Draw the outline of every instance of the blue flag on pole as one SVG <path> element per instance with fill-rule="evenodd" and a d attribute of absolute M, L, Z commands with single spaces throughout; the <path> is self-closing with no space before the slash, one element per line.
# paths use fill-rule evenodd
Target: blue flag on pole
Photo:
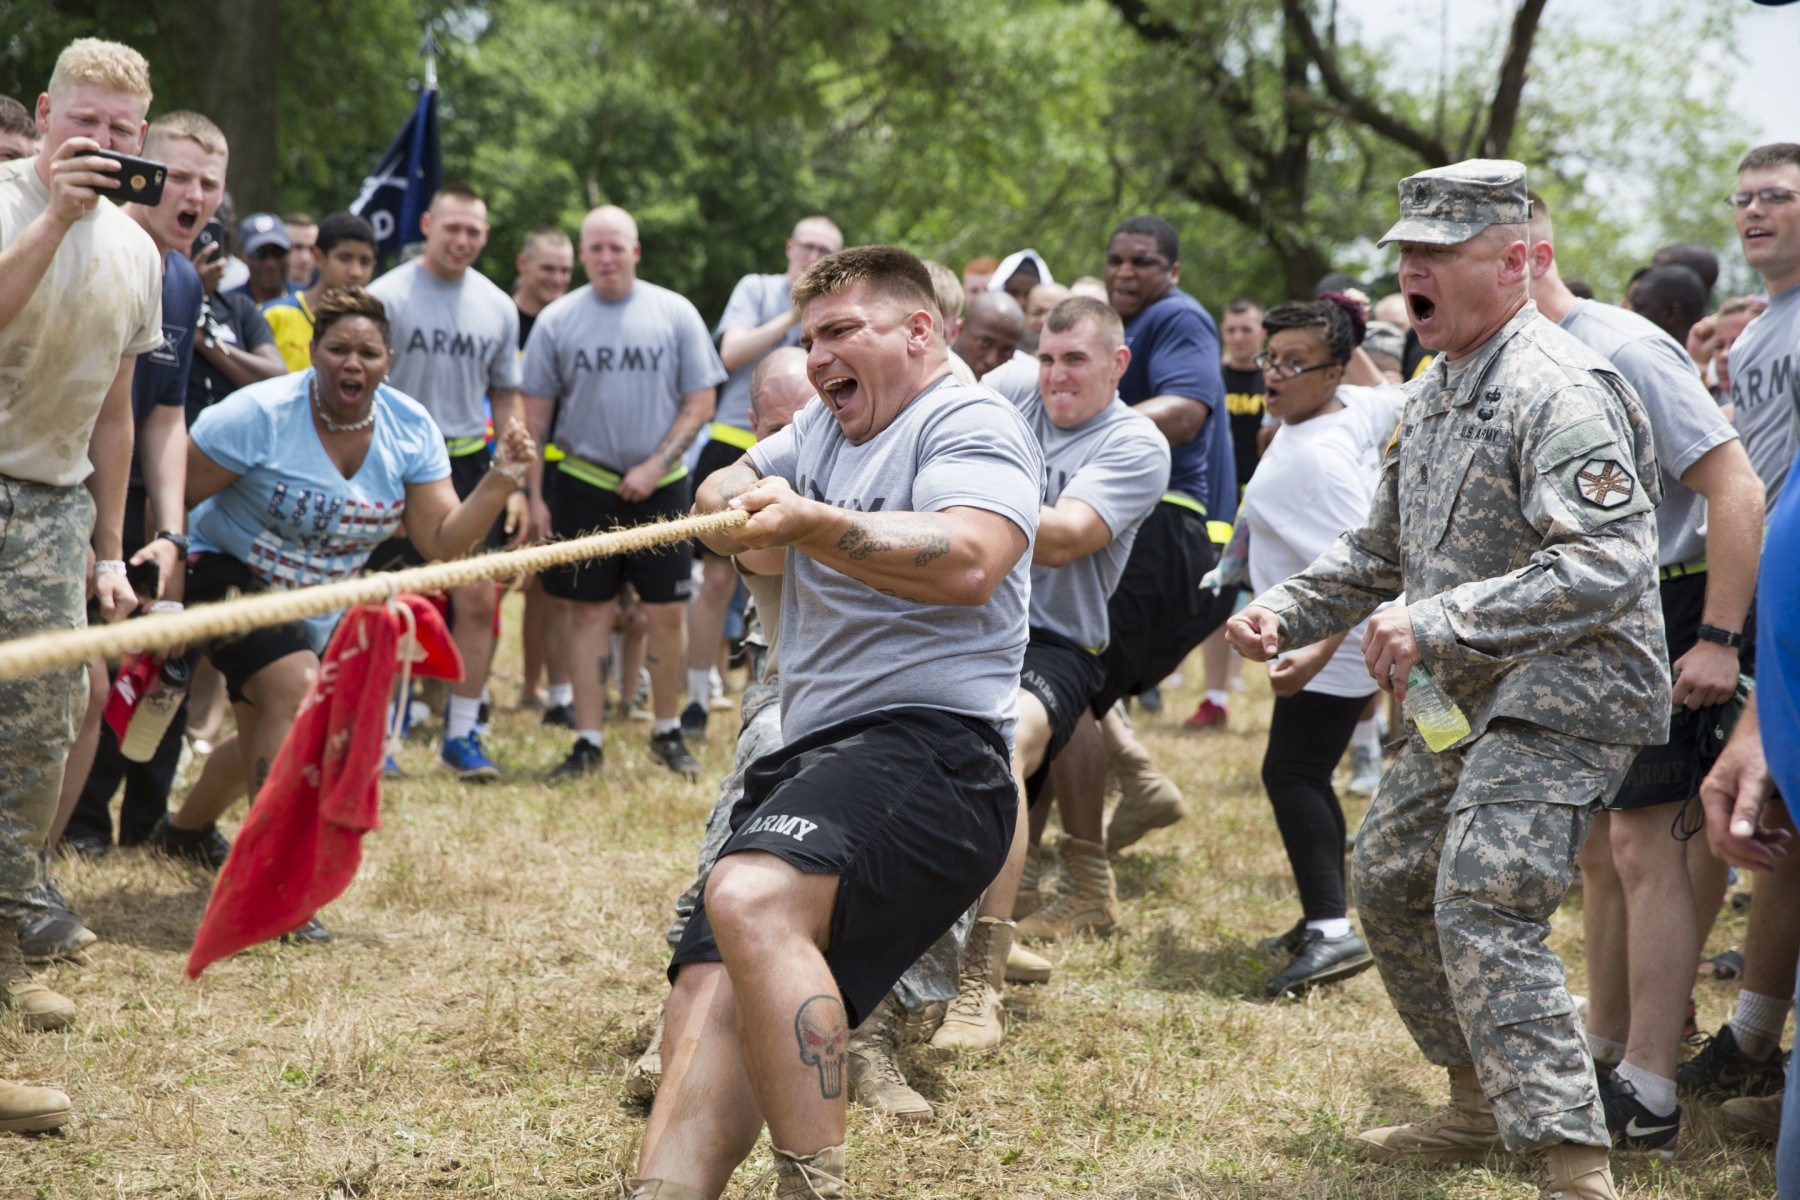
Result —
<path fill-rule="evenodd" d="M 394 261 L 406 246 L 423 240 L 419 221 L 442 180 L 435 79 L 430 79 L 419 99 L 418 105 L 363 186 L 349 210 L 370 220 L 377 238 L 378 255 L 384 263 Z"/>

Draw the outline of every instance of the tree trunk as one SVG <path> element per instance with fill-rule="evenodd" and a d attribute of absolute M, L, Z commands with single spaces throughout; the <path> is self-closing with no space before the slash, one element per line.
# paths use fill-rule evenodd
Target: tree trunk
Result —
<path fill-rule="evenodd" d="M 1317 282 L 1333 270 L 1331 262 L 1323 250 L 1310 242 L 1302 244 L 1272 244 L 1271 249 L 1275 252 L 1283 270 L 1288 298 L 1294 300 L 1312 300 Z"/>
<path fill-rule="evenodd" d="M 281 57 L 280 0 L 199 0 L 209 12 L 203 25 L 209 32 L 197 83 L 200 109 L 221 127 L 230 145 L 229 180 L 237 215 L 276 210 L 277 198 L 279 69 Z"/>

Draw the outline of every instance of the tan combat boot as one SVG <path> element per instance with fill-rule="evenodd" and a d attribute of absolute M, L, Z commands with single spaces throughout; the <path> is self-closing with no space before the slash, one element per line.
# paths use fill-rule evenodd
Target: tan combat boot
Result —
<path fill-rule="evenodd" d="M 845 1186 L 846 1146 L 842 1144 L 825 1148 L 809 1156 L 798 1156 L 777 1147 L 773 1148 L 777 1186 L 774 1194 L 775 1200 L 844 1200 L 848 1193 Z"/>
<path fill-rule="evenodd" d="M 1482 1091 L 1472 1064 L 1450 1068 L 1451 1098 L 1449 1106 L 1415 1123 L 1368 1130 L 1357 1135 L 1353 1144 L 1362 1157 L 1377 1162 L 1421 1161 L 1434 1163 L 1479 1162 L 1503 1151 L 1502 1139 L 1489 1102 Z"/>
<path fill-rule="evenodd" d="M 1050 979 L 1054 967 L 1048 960 L 1020 946 L 1015 942 L 1009 947 L 1006 964 L 1005 981 L 1011 983 L 1045 983 Z"/>
<path fill-rule="evenodd" d="M 1153 830 L 1175 824 L 1187 815 L 1181 790 L 1159 771 L 1141 744 L 1133 739 L 1109 760 L 1108 769 L 1120 786 L 1120 799 L 1106 828 L 1105 841 L 1107 851 L 1115 853 L 1131 845 Z"/>
<path fill-rule="evenodd" d="M 947 1009 L 947 1001 L 931 1001 L 923 1004 L 917 1009 L 904 1009 L 901 1019 L 898 1040 L 900 1047 L 928 1042 L 943 1022 Z"/>
<path fill-rule="evenodd" d="M 958 994 L 950 1002 L 943 1022 L 930 1041 L 933 1052 L 939 1057 L 951 1057 L 961 1052 L 993 1050 L 1004 1042 L 1005 1020 L 1001 1002 L 1007 953 L 1013 941 L 1014 923 L 993 917 L 979 917 L 971 930 L 963 953 Z"/>
<path fill-rule="evenodd" d="M 653 1101 L 659 1088 L 662 1075 L 662 1058 L 663 1024 L 659 1018 L 651 1042 L 629 1070 L 625 1080 L 625 1091 L 628 1098 L 634 1102 L 648 1104 Z"/>
<path fill-rule="evenodd" d="M 1610 1170 L 1610 1153 L 1607 1147 L 1566 1142 L 1553 1145 L 1539 1154 L 1538 1160 L 1540 1200 L 1618 1200 Z"/>
<path fill-rule="evenodd" d="M 31 977 L 25 966 L 17 935 L 18 922 L 11 920 L 0 920 L 0 987 L 6 1004 L 17 1011 L 22 1025 L 29 1030 L 50 1031 L 65 1028 L 74 1022 L 77 1010 L 71 1001 Z"/>
<path fill-rule="evenodd" d="M 27 1086 L 0 1080 L 0 1132 L 17 1133 L 44 1132 L 57 1129 L 68 1123 L 71 1117 L 70 1100 L 64 1093 L 53 1089 Z"/>
<path fill-rule="evenodd" d="M 1116 888 L 1105 848 L 1097 844 L 1070 837 L 1062 842 L 1063 862 L 1062 889 L 1043 907 L 1018 923 L 1019 937 L 1040 940 L 1058 940 L 1082 931 L 1105 934 L 1113 930 L 1119 921 Z"/>
<path fill-rule="evenodd" d="M 1037 910 L 1043 904 L 1043 896 L 1040 887 L 1046 862 L 1047 850 L 1039 845 L 1028 846 L 1015 897 L 1011 918 L 1017 921 Z"/>
<path fill-rule="evenodd" d="M 1741 1097 L 1727 1100 L 1720 1105 L 1721 1122 L 1734 1134 L 1769 1144 L 1775 1143 L 1780 1131 L 1783 1096 L 1779 1093 L 1771 1096 Z"/>
<path fill-rule="evenodd" d="M 657 1179 L 632 1179 L 627 1181 L 626 1200 L 712 1200 L 702 1190 L 685 1185 Z"/>
<path fill-rule="evenodd" d="M 898 1036 L 902 1020 L 902 1006 L 891 990 L 866 1020 L 851 1033 L 847 1048 L 851 1099 L 898 1122 L 910 1123 L 928 1120 L 933 1116 L 933 1107 L 908 1084 L 897 1061 Z"/>

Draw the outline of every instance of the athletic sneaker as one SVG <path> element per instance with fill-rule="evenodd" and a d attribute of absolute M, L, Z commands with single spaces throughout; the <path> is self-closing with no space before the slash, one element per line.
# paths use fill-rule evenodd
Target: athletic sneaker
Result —
<path fill-rule="evenodd" d="M 1348 794 L 1360 796 L 1372 796 L 1378 788 L 1383 774 L 1383 765 L 1379 752 L 1363 746 L 1354 746 L 1351 751 L 1350 773 L 1344 789 Z"/>
<path fill-rule="evenodd" d="M 1215 703 L 1209 699 L 1203 699 L 1192 714 L 1183 722 L 1186 728 L 1199 730 L 1203 729 L 1224 728 L 1228 721 L 1228 711 L 1226 707 Z"/>
<path fill-rule="evenodd" d="M 1272 997 L 1296 995 L 1312 987 L 1349 978 L 1373 966 L 1373 957 L 1365 943 L 1353 932 L 1329 939 L 1318 929 L 1308 928 L 1301 933 L 1298 947 L 1288 965 L 1265 985 L 1265 993 Z"/>
<path fill-rule="evenodd" d="M 1292 927 L 1281 934 L 1262 939 L 1258 944 L 1258 949 L 1265 954 L 1273 954 L 1284 953 L 1291 956 L 1297 953 L 1307 928 L 1303 917 Z"/>
<path fill-rule="evenodd" d="M 1755 1096 L 1775 1095 L 1783 1091 L 1786 1082 L 1785 1053 L 1778 1049 L 1762 1060 L 1752 1059 L 1740 1049 L 1731 1026 L 1726 1023 L 1716 1035 L 1706 1039 L 1699 1052 L 1677 1068 L 1676 1079 L 1679 1094 L 1684 1096 L 1723 1099 L 1744 1095 Z"/>
<path fill-rule="evenodd" d="M 696 698 L 690 701 L 680 715 L 680 731 L 685 737 L 704 740 L 708 721 L 708 707 Z"/>
<path fill-rule="evenodd" d="M 1163 710 L 1164 705 L 1162 696 L 1159 688 L 1151 688 L 1137 694 L 1134 698 L 1145 711 L 1152 714 L 1160 714 Z"/>
<path fill-rule="evenodd" d="M 697 779 L 700 772 L 700 765 L 690 752 L 679 728 L 660 734 L 653 734 L 650 740 L 650 748 L 653 755 L 672 771 L 685 777 L 691 781 Z"/>
<path fill-rule="evenodd" d="M 382 769 L 382 774 L 384 778 L 396 779 L 404 777 L 404 773 L 396 758 L 390 753 L 385 756 Z"/>
<path fill-rule="evenodd" d="M 570 729 L 576 728 L 574 711 L 571 704 L 546 705 L 541 718 L 541 725 L 548 727 L 558 727 Z"/>
<path fill-rule="evenodd" d="M 488 782 L 500 778 L 500 770 L 485 752 L 478 733 L 472 731 L 463 737 L 443 740 L 440 757 L 443 763 L 455 772 L 459 780 L 470 782 Z"/>
<path fill-rule="evenodd" d="M 45 908 L 33 917 L 18 922 L 17 936 L 20 952 L 28 962 L 47 962 L 74 957 L 87 946 L 98 940 L 73 911 L 52 879 L 46 873 L 43 886 Z"/>
<path fill-rule="evenodd" d="M 193 862 L 215 872 L 222 868 L 231 847 L 230 841 L 212 824 L 198 831 L 186 830 L 173 826 L 168 815 L 164 814 L 158 820 L 144 840 L 144 846 L 160 851 L 170 857 Z"/>
<path fill-rule="evenodd" d="M 602 746 L 578 737 L 568 757 L 550 773 L 551 780 L 580 778 L 600 770 L 604 758 Z"/>
<path fill-rule="evenodd" d="M 1627 1149 L 1647 1153 L 1660 1158 L 1674 1157 L 1680 1122 L 1680 1106 L 1666 1115 L 1655 1114 L 1637 1099 L 1635 1086 L 1615 1072 L 1598 1082 L 1607 1125 L 1611 1135 L 1614 1149 Z"/>
<path fill-rule="evenodd" d="M 334 939 L 332 933 L 314 917 L 297 929 L 280 937 L 281 944 L 322 945 L 331 943 Z"/>

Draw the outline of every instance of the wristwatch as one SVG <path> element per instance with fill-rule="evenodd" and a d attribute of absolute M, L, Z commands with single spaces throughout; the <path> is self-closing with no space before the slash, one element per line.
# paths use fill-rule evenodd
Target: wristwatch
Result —
<path fill-rule="evenodd" d="M 1711 642 L 1733 648 L 1741 647 L 1745 636 L 1740 632 L 1732 632 L 1719 627 L 1706 624 L 1700 624 L 1695 632 L 1698 639 Z"/>
<path fill-rule="evenodd" d="M 184 555 L 188 553 L 189 547 L 189 537 L 184 533 L 168 530 L 157 530 L 154 540 L 166 540 L 174 544 L 180 553 Z"/>

